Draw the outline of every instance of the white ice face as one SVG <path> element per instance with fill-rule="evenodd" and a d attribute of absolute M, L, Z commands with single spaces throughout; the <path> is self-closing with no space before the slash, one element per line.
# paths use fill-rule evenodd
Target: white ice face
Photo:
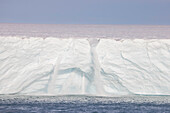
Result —
<path fill-rule="evenodd" d="M 107 96 L 131 94 L 140 94 L 163 95 L 170 95 L 170 39 L 150 39 L 146 40 L 142 39 L 123 39 L 118 41 L 113 39 L 89 39 L 69 39 L 47 38 L 46 39 L 40 38 L 28 38 L 24 39 L 15 37 L 0 37 L 0 94 L 19 94 L 52 95 L 75 94 L 103 95 Z"/>
<path fill-rule="evenodd" d="M 108 96 L 121 95 L 141 94 L 152 95 L 170 95 L 170 30 L 170 26 L 108 26 L 104 25 L 100 26 L 96 25 L 91 26 L 87 25 L 82 26 L 76 25 L 69 25 L 63 26 L 59 25 L 39 27 L 40 25 L 26 25 L 20 26 L 16 25 L 0 24 L 0 94 L 18 94 L 41 95 L 52 95 L 75 94 L 98 95 Z M 54 37 L 48 37 L 50 36 L 56 36 Z"/>

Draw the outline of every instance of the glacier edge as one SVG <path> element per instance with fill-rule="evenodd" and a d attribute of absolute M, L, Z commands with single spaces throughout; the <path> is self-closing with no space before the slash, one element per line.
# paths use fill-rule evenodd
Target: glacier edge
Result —
<path fill-rule="evenodd" d="M 0 94 L 15 94 L 48 95 L 78 94 L 97 95 L 109 96 L 116 95 L 144 94 L 147 95 L 170 95 L 170 39 L 122 39 L 121 40 L 92 38 L 90 39 L 86 38 L 78 39 L 70 38 L 66 39 L 52 38 L 45 38 L 47 39 L 33 37 L 23 39 L 19 37 L 0 37 Z"/>

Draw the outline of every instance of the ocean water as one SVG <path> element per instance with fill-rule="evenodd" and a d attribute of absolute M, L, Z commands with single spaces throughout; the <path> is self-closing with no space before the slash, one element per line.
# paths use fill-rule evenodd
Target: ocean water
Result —
<path fill-rule="evenodd" d="M 106 97 L 86 96 L 80 95 L 52 96 L 25 96 L 19 95 L 21 96 L 9 95 L 1 95 L 0 98 L 0 113 L 55 113 L 59 112 L 72 113 L 113 113 L 113 112 L 117 113 L 121 112 L 138 113 L 145 113 L 143 112 L 152 113 L 169 113 L 170 111 L 170 96 L 139 96 L 141 95 L 135 96 L 130 96 L 110 97 Z"/>

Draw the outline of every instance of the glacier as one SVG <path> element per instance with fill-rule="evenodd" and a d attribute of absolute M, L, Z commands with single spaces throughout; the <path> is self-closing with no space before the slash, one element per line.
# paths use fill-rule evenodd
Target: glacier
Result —
<path fill-rule="evenodd" d="M 40 37 L 34 37 L 24 38 L 21 36 L 9 36 L 1 35 L 0 38 L 0 94 L 9 94 L 32 95 L 77 95 L 100 95 L 104 96 L 123 95 L 170 95 L 170 39 L 128 39 L 124 38 L 120 39 L 108 38 L 62 38 L 50 37 L 46 38 Z"/>

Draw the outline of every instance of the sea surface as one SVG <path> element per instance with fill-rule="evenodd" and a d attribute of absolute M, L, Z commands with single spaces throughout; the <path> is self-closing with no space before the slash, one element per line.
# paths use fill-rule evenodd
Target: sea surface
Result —
<path fill-rule="evenodd" d="M 117 113 L 121 112 L 134 113 L 143 113 L 147 112 L 148 113 L 169 113 L 170 111 L 170 96 L 139 96 L 141 95 L 135 96 L 130 96 L 110 97 L 102 97 L 78 95 L 54 96 L 32 96 L 12 95 L 1 95 L 0 98 L 0 113 L 55 113 L 59 112 L 66 113 Z"/>

